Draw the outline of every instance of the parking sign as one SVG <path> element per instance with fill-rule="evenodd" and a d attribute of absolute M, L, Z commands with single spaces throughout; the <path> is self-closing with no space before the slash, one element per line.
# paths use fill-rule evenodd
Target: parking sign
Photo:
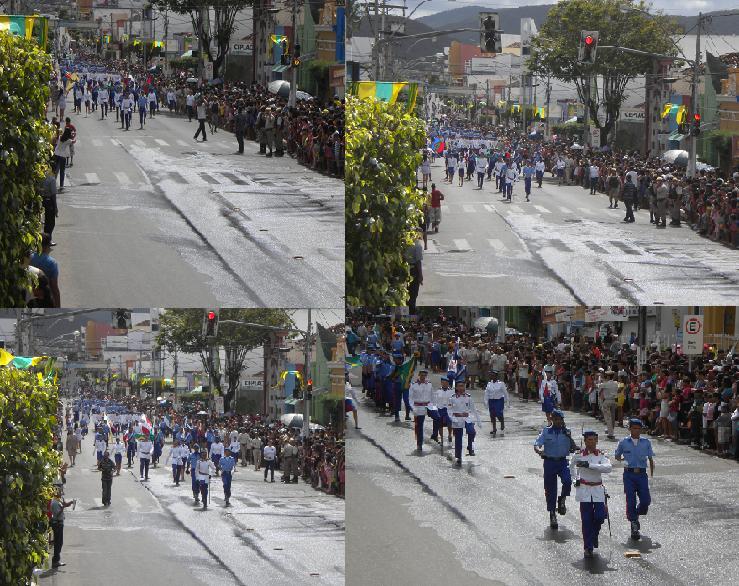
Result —
<path fill-rule="evenodd" d="M 702 354 L 703 348 L 703 315 L 686 315 L 683 319 L 683 352 L 687 355 L 698 355 Z"/>

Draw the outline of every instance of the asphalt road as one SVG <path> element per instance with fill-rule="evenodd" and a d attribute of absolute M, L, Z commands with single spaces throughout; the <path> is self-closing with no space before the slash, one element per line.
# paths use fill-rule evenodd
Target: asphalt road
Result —
<path fill-rule="evenodd" d="M 68 470 L 65 499 L 79 499 L 75 510 L 67 509 L 62 557 L 67 565 L 56 570 L 46 570 L 40 581 L 41 586 L 96 586 L 103 583 L 113 586 L 150 583 L 152 579 L 157 583 L 238 586 L 250 584 L 344 584 L 345 527 L 344 522 L 344 501 L 317 491 L 305 484 L 264 483 L 262 473 L 253 471 L 252 467 L 237 467 L 232 484 L 231 508 L 224 507 L 221 479 L 214 477 L 211 482 L 211 502 L 207 512 L 194 505 L 188 475 L 178 488 L 173 485 L 170 466 L 151 469 L 148 483 L 138 482 L 138 462 L 128 471 L 125 458 L 121 475 L 114 478 L 111 507 L 102 507 L 100 475 L 95 469 L 92 439 L 88 437 L 83 443 L 83 453 L 77 457 L 77 465 Z"/>
<path fill-rule="evenodd" d="M 710 304 L 732 304 L 739 293 L 739 254 L 734 250 L 701 237 L 687 226 L 658 229 L 649 222 L 648 210 L 635 212 L 636 223 L 625 225 L 623 204 L 612 211 L 604 194 L 592 195 L 582 187 L 560 186 L 547 174 L 542 188 L 532 187 L 531 202 L 525 202 L 523 180 L 514 185 L 513 203 L 504 202 L 495 189 L 494 179 L 479 190 L 475 180 L 458 187 L 458 179 L 452 184 L 444 183 L 442 159 L 432 166 L 432 178 L 445 196 L 439 234 L 428 234 L 428 247 L 424 256 L 424 282 L 417 301 L 418 305 L 486 305 L 494 295 L 497 303 L 520 305 L 650 305 L 657 304 L 687 305 L 699 298 Z"/>
<path fill-rule="evenodd" d="M 205 302 L 221 306 L 336 307 L 344 303 L 344 181 L 310 171 L 289 157 L 269 158 L 257 155 L 258 145 L 247 141 L 245 155 L 238 155 L 234 135 L 221 130 L 203 143 L 192 139 L 198 124 L 165 113 L 147 121 L 142 131 L 135 112 L 130 131 L 123 131 L 113 115 L 101 121 L 99 115 L 70 115 L 78 131 L 74 166 L 67 170 L 65 192 L 59 195 L 59 216 L 53 238 L 58 244 L 51 253 L 60 262 L 60 287 L 63 306 L 202 306 Z"/>
<path fill-rule="evenodd" d="M 378 416 L 369 402 L 361 401 L 358 431 L 348 426 L 348 521 L 347 573 L 349 584 L 414 584 L 445 585 L 450 583 L 489 584 L 661 584 L 680 585 L 707 583 L 721 585 L 735 582 L 735 557 L 730 546 L 739 515 L 736 487 L 739 482 L 739 466 L 733 461 L 716 458 L 670 442 L 655 439 L 655 476 L 650 481 L 653 502 L 647 517 L 642 520 L 642 541 L 630 541 L 621 476 L 622 464 L 614 461 L 614 471 L 604 479 L 608 490 L 612 537 L 604 523 L 595 560 L 583 560 L 579 510 L 572 496 L 568 501 L 568 513 L 559 519 L 559 531 L 550 531 L 543 492 L 542 464 L 531 445 L 545 420 L 538 403 L 513 401 L 507 410 L 505 437 L 491 438 L 487 410 L 482 408 L 481 390 L 472 393 L 483 421 L 475 442 L 476 457 L 464 457 L 462 469 L 454 469 L 448 444 L 442 454 L 439 445 L 428 440 L 431 425 L 427 420 L 424 455 L 416 455 L 411 422 L 392 423 L 392 419 Z M 582 425 L 603 431 L 603 425 L 592 418 L 566 413 L 566 423 L 578 437 Z M 601 436 L 600 447 L 612 456 L 616 444 Z M 626 552 L 637 552 L 641 557 L 626 558 Z M 624 437 L 625 431 L 617 428 L 617 437 Z"/>

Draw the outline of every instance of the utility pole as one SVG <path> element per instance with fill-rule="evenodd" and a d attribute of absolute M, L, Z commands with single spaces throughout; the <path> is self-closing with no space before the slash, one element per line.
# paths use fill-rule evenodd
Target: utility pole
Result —
<path fill-rule="evenodd" d="M 699 12 L 697 24 L 696 45 L 696 51 L 695 60 L 693 64 L 692 95 L 691 96 L 691 109 L 693 114 L 698 113 L 698 93 L 699 73 L 701 57 L 700 45 L 701 33 L 703 22 L 703 15 Z M 697 143 L 697 136 L 691 133 L 687 169 L 687 176 L 691 178 L 695 177 L 696 171 Z M 692 126 L 694 120 L 691 116 L 689 122 Z"/>
<path fill-rule="evenodd" d="M 165 9 L 164 42 L 164 50 L 165 70 L 165 74 L 167 73 L 168 59 L 167 47 L 168 41 L 168 11 L 169 10 Z"/>
<path fill-rule="evenodd" d="M 550 136 L 549 117 L 550 119 L 549 112 L 550 105 L 551 89 L 550 77 L 548 74 L 547 78 L 546 95 L 546 101 L 545 124 L 545 138 L 548 140 Z"/>
<path fill-rule="evenodd" d="M 205 54 L 203 37 L 204 33 L 206 19 L 209 12 L 209 8 L 205 4 L 200 7 L 198 39 L 198 45 L 200 53 L 199 66 L 199 79 L 201 84 L 205 74 L 204 67 Z"/>
<path fill-rule="evenodd" d="M 521 100 L 522 122 L 522 131 L 525 136 L 526 134 L 526 115 L 527 95 L 526 91 L 528 80 L 528 75 L 525 73 L 521 75 Z"/>
<path fill-rule="evenodd" d="M 291 68 L 291 75 L 290 88 L 288 102 L 288 107 L 293 108 L 296 106 L 297 78 L 297 67 L 295 64 L 297 52 L 295 51 L 297 40 L 296 22 L 297 20 L 297 6 L 298 0 L 292 0 L 292 12 L 291 17 L 292 35 L 290 55 L 292 59 Z"/>
<path fill-rule="evenodd" d="M 308 312 L 308 325 L 306 333 L 304 356 L 304 383 L 305 387 L 303 397 L 303 422 L 302 434 L 305 439 L 310 436 L 310 403 L 311 399 L 308 399 L 308 383 L 311 375 L 310 368 L 311 335 L 312 323 L 311 310 L 309 307 Z"/>
<path fill-rule="evenodd" d="M 585 90 L 585 103 L 583 120 L 584 124 L 583 137 L 584 146 L 591 147 L 591 141 L 589 125 L 590 115 L 590 111 L 589 107 L 591 95 L 591 75 L 588 73 Z"/>

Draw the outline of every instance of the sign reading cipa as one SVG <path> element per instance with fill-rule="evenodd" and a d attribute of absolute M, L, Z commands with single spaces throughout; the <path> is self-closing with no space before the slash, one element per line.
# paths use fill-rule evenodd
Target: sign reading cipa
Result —
<path fill-rule="evenodd" d="M 628 109 L 620 111 L 620 119 L 624 120 L 637 121 L 641 121 L 645 119 L 645 113 L 643 109 Z"/>
<path fill-rule="evenodd" d="M 253 55 L 253 45 L 251 41 L 239 41 L 231 43 L 230 53 L 233 55 Z"/>
<path fill-rule="evenodd" d="M 242 388 L 245 390 L 263 390 L 263 379 L 242 379 Z"/>
<path fill-rule="evenodd" d="M 685 355 L 698 355 L 702 354 L 703 348 L 703 315 L 687 315 L 683 317 L 682 329 L 683 331 L 683 351 Z"/>

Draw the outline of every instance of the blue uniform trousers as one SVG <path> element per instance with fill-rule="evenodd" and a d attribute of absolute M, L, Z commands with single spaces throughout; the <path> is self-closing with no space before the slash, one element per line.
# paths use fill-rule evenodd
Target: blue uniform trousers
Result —
<path fill-rule="evenodd" d="M 580 506 L 583 540 L 585 549 L 593 549 L 598 547 L 598 538 L 599 532 L 603 523 L 607 517 L 605 503 L 601 502 L 581 502 Z"/>
<path fill-rule="evenodd" d="M 403 390 L 400 382 L 395 382 L 393 386 L 394 401 L 393 406 L 393 412 L 396 416 L 399 415 L 401 407 L 401 400 L 405 407 L 406 414 L 409 414 L 411 409 L 409 399 L 409 390 L 407 389 Z"/>
<path fill-rule="evenodd" d="M 179 481 L 179 472 L 181 465 L 179 464 L 174 463 L 172 464 L 173 480 L 176 485 Z"/>
<path fill-rule="evenodd" d="M 394 401 L 393 400 L 393 381 L 389 379 L 384 379 L 383 384 L 383 405 L 392 406 Z"/>
<path fill-rule="evenodd" d="M 208 504 L 207 503 L 208 493 L 208 480 L 199 480 L 199 487 L 200 491 L 201 499 L 204 505 Z"/>
<path fill-rule="evenodd" d="M 527 176 L 524 178 L 525 192 L 527 196 L 529 196 L 531 191 L 531 188 L 532 180 L 531 176 Z"/>
<path fill-rule="evenodd" d="M 562 487 L 561 496 L 565 497 L 570 495 L 571 491 L 571 474 L 565 458 L 561 460 L 544 460 L 544 485 L 547 508 L 548 511 L 555 511 L 557 507 L 557 498 L 558 494 L 557 485 L 557 477 L 561 478 Z"/>
<path fill-rule="evenodd" d="M 423 430 L 425 418 L 425 415 L 419 415 L 421 416 L 415 415 L 415 432 L 418 450 L 422 449 L 423 441 Z"/>
<path fill-rule="evenodd" d="M 626 497 L 626 512 L 628 521 L 638 521 L 638 516 L 647 514 L 651 499 L 648 483 L 648 478 L 646 473 L 637 473 L 624 471 L 623 475 L 624 489 Z M 639 503 L 637 507 L 637 495 Z"/>
<path fill-rule="evenodd" d="M 195 471 L 193 466 L 190 472 L 191 474 L 191 484 L 193 495 L 196 500 L 199 498 L 199 489 L 200 491 L 199 483 L 196 477 Z"/>
<path fill-rule="evenodd" d="M 465 422 L 465 428 L 453 428 L 455 444 L 455 458 L 459 460 L 462 456 L 462 447 L 463 431 L 466 431 L 468 440 L 468 450 L 472 450 L 473 443 L 476 433 L 474 423 L 469 422 Z"/>
<path fill-rule="evenodd" d="M 225 498 L 230 498 L 231 494 L 231 488 L 232 472 L 222 471 L 222 478 L 224 494 Z"/>

